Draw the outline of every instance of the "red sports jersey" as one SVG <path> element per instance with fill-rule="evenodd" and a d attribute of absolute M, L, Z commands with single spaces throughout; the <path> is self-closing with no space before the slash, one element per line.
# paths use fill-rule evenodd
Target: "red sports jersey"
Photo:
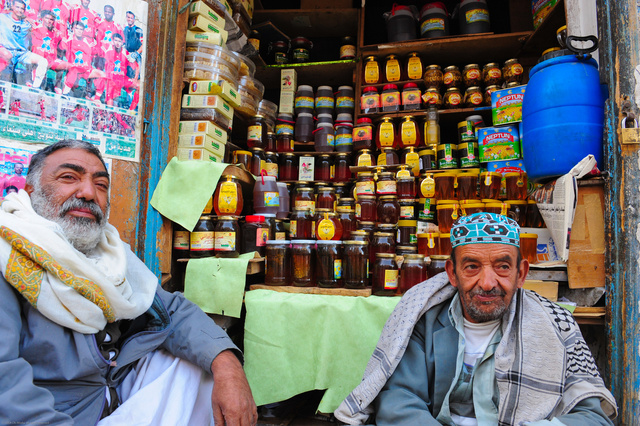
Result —
<path fill-rule="evenodd" d="M 38 13 L 42 10 L 41 5 L 43 2 L 43 0 L 26 0 L 26 5 L 25 14 L 26 18 L 35 21 L 40 18 Z"/>
<path fill-rule="evenodd" d="M 31 31 L 32 41 L 32 51 L 48 60 L 49 65 L 57 59 L 57 50 L 59 45 L 62 40 L 62 36 L 60 32 L 54 28 L 54 30 L 48 30 L 44 25 L 39 25 Z"/>
<path fill-rule="evenodd" d="M 68 4 L 63 1 L 59 0 L 44 0 L 40 7 L 40 10 L 49 10 L 53 12 L 56 16 L 56 21 L 55 28 L 62 33 L 63 37 L 67 36 L 68 31 L 68 27 L 67 27 L 70 15 L 71 8 Z"/>
<path fill-rule="evenodd" d="M 90 40 L 95 40 L 96 29 L 99 19 L 98 15 L 94 11 L 90 9 L 86 9 L 81 6 L 79 6 L 71 11 L 69 19 L 69 23 L 72 24 L 76 21 L 80 21 L 85 25 L 85 29 L 83 35 L 86 38 Z"/>
<path fill-rule="evenodd" d="M 105 61 L 105 69 L 106 73 L 109 78 L 116 76 L 125 76 L 126 74 L 127 68 L 130 64 L 127 58 L 125 49 L 121 48 L 120 52 L 117 52 L 113 47 L 104 53 Z"/>
<path fill-rule="evenodd" d="M 104 20 L 97 25 L 96 40 L 97 42 L 102 44 L 102 46 L 105 50 L 109 48 L 112 44 L 112 40 L 113 34 L 118 33 L 123 37 L 123 31 L 122 27 L 113 21 L 108 21 Z"/>
<path fill-rule="evenodd" d="M 66 52 L 67 61 L 73 66 L 80 67 L 91 67 L 94 51 L 96 45 L 94 41 L 86 39 L 78 40 L 73 37 L 64 41 L 62 46 Z"/>

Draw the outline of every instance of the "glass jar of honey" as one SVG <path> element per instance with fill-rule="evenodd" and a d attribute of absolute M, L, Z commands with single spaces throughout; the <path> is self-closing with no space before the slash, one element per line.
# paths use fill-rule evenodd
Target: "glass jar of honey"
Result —
<path fill-rule="evenodd" d="M 456 87 L 450 87 L 445 93 L 443 99 L 443 103 L 444 107 L 448 109 L 452 109 L 461 108 L 463 100 L 460 90 Z"/>
<path fill-rule="evenodd" d="M 316 204 L 316 209 L 329 209 L 333 212 L 335 209 L 337 199 L 335 192 L 335 188 L 326 186 L 324 186 L 317 189 Z"/>
<path fill-rule="evenodd" d="M 312 187 L 297 187 L 296 190 L 294 208 L 306 208 L 310 210 L 311 215 L 315 214 L 315 195 Z"/>
<path fill-rule="evenodd" d="M 376 146 L 380 149 L 387 147 L 390 148 L 396 148 L 399 144 L 398 136 L 396 132 L 392 117 L 386 116 L 382 118 L 382 120 L 378 126 L 376 134 Z"/>
<path fill-rule="evenodd" d="M 396 247 L 396 255 L 395 259 L 399 269 L 400 268 L 401 268 L 404 261 L 405 256 L 412 254 L 417 254 L 417 247 L 414 245 L 409 245 L 403 246 L 399 245 L 397 246 Z"/>
<path fill-rule="evenodd" d="M 243 196 L 239 181 L 235 176 L 229 175 L 222 175 L 220 180 L 218 182 L 213 198 L 213 206 L 214 210 L 218 216 L 227 215 L 240 215 L 243 208 Z"/>
<path fill-rule="evenodd" d="M 433 170 L 437 168 L 436 158 L 436 154 L 435 150 L 431 149 L 423 149 L 418 152 L 419 156 L 420 172 L 423 173 L 427 171 Z"/>
<path fill-rule="evenodd" d="M 355 212 L 356 219 L 360 221 L 372 222 L 376 222 L 376 214 L 377 210 L 376 201 L 376 197 L 372 195 L 359 195 L 356 203 Z"/>
<path fill-rule="evenodd" d="M 417 234 L 418 246 L 418 252 L 425 256 L 430 256 L 439 254 L 439 240 L 440 234 L 437 232 L 431 232 L 429 233 L 425 233 Z"/>
<path fill-rule="evenodd" d="M 497 63 L 487 63 L 483 68 L 483 80 L 485 86 L 497 85 L 499 86 L 503 84 L 502 77 L 502 73 Z"/>
<path fill-rule="evenodd" d="M 316 162 L 314 172 L 314 181 L 320 181 L 327 182 L 331 181 L 333 177 L 331 171 L 332 173 L 332 160 L 331 155 L 327 154 L 322 154 L 316 157 Z"/>
<path fill-rule="evenodd" d="M 434 107 L 440 109 L 443 105 L 443 98 L 438 88 L 430 87 L 424 92 L 422 96 L 422 100 L 425 106 Z"/>
<path fill-rule="evenodd" d="M 438 173 L 434 175 L 435 185 L 435 198 L 439 200 L 456 200 L 455 188 L 457 187 L 456 178 L 457 174 L 453 172 L 446 172 L 442 173 Z"/>
<path fill-rule="evenodd" d="M 219 216 L 215 226 L 214 240 L 215 253 L 216 257 L 227 258 L 238 258 L 240 246 L 239 235 L 240 231 L 237 216 Z"/>
<path fill-rule="evenodd" d="M 377 175 L 378 179 L 376 183 L 376 195 L 395 195 L 397 192 L 397 184 L 394 173 L 390 172 L 378 172 Z"/>
<path fill-rule="evenodd" d="M 267 176 L 272 176 L 278 179 L 279 168 L 278 165 L 278 155 L 274 152 L 265 152 L 265 170 Z"/>
<path fill-rule="evenodd" d="M 436 210 L 437 202 L 435 198 L 420 198 L 418 202 L 418 218 L 421 220 L 436 223 Z"/>
<path fill-rule="evenodd" d="M 417 84 L 413 83 L 406 83 L 403 87 L 401 96 L 402 100 L 402 108 L 404 111 L 417 110 L 421 109 L 421 91 Z"/>
<path fill-rule="evenodd" d="M 417 203 L 415 199 L 402 199 L 398 201 L 399 207 L 399 220 L 402 219 L 417 220 L 417 213 L 416 206 L 417 208 Z"/>
<path fill-rule="evenodd" d="M 351 209 L 355 209 L 355 199 L 347 195 L 339 197 L 337 203 L 337 207 L 335 208 L 342 207 Z"/>
<path fill-rule="evenodd" d="M 348 182 L 352 177 L 350 170 L 350 153 L 338 153 L 334 158 L 335 163 L 334 166 L 334 182 Z"/>
<path fill-rule="evenodd" d="M 303 287 L 311 287 L 315 285 L 315 245 L 316 241 L 312 240 L 297 240 L 292 242 L 291 256 L 292 258 L 292 282 L 294 286 Z"/>
<path fill-rule="evenodd" d="M 522 227 L 526 227 L 527 225 L 526 218 L 527 220 L 527 214 L 528 202 L 525 200 L 508 200 L 507 202 L 509 209 L 508 216 L 513 219 Z"/>
<path fill-rule="evenodd" d="M 359 289 L 366 288 L 369 284 L 368 263 L 369 265 L 368 248 L 368 241 L 363 241 L 348 240 L 343 242 L 344 246 L 343 255 L 343 280 L 345 288 L 352 288 Z"/>
<path fill-rule="evenodd" d="M 252 153 L 248 151 L 242 150 L 233 151 L 233 163 L 238 165 L 243 164 L 246 170 L 250 171 L 251 165 Z"/>
<path fill-rule="evenodd" d="M 358 229 L 356 230 L 351 232 L 351 240 L 355 241 L 359 241 L 369 243 L 370 240 L 368 231 Z"/>
<path fill-rule="evenodd" d="M 344 240 L 351 238 L 351 233 L 357 229 L 357 222 L 355 216 L 355 210 L 348 207 L 337 207 L 337 217 L 341 223 L 343 232 L 342 237 Z"/>
<path fill-rule="evenodd" d="M 317 286 L 325 288 L 338 288 L 343 286 L 342 281 L 342 241 L 332 240 L 317 240 L 317 259 L 316 263 L 317 281 Z"/>
<path fill-rule="evenodd" d="M 466 108 L 474 108 L 482 106 L 484 102 L 484 96 L 482 91 L 479 86 L 474 86 L 466 88 L 463 103 Z"/>
<path fill-rule="evenodd" d="M 449 256 L 451 253 L 452 249 L 452 245 L 450 239 L 450 233 L 446 233 L 442 234 L 443 233 L 440 234 L 439 243 L 440 255 L 444 255 Z"/>
<path fill-rule="evenodd" d="M 398 289 L 398 267 L 395 261 L 395 254 L 389 253 L 378 253 L 376 256 L 376 260 L 372 270 L 372 294 L 378 296 L 396 296 Z"/>
<path fill-rule="evenodd" d="M 492 86 L 486 86 L 484 90 L 484 105 L 489 106 L 493 105 L 492 104 L 491 94 L 495 91 L 500 89 L 499 86 L 495 85 L 490 85 Z"/>
<path fill-rule="evenodd" d="M 531 264 L 537 263 L 537 234 L 533 233 L 520 233 L 520 251 L 523 259 L 526 259 Z"/>
<path fill-rule="evenodd" d="M 459 206 L 455 200 L 439 200 L 436 207 L 437 213 L 437 218 L 439 231 L 441 234 L 446 233 L 450 233 L 453 223 L 458 219 L 459 215 Z"/>
<path fill-rule="evenodd" d="M 431 257 L 431 262 L 427 268 L 427 279 L 446 271 L 446 262 L 450 257 L 450 255 L 435 255 Z"/>
<path fill-rule="evenodd" d="M 408 254 L 404 256 L 404 260 L 400 272 L 398 287 L 398 293 L 403 294 L 408 290 L 414 286 L 426 280 L 427 272 L 427 268 L 425 262 L 425 256 L 422 254 Z"/>
<path fill-rule="evenodd" d="M 478 143 L 474 141 L 466 141 L 457 145 L 460 167 L 463 168 L 470 168 L 479 167 Z"/>
<path fill-rule="evenodd" d="M 443 76 L 443 83 L 446 89 L 454 88 L 458 88 L 462 87 L 463 80 L 462 75 L 458 67 L 453 65 L 445 68 Z"/>
<path fill-rule="evenodd" d="M 535 228 L 545 228 L 545 223 L 543 217 L 542 217 L 537 204 L 534 200 L 528 200 L 527 217 L 527 226 Z"/>
<path fill-rule="evenodd" d="M 383 77 L 385 82 L 390 83 L 400 81 L 402 78 L 402 72 L 399 60 L 396 54 L 392 54 L 385 57 L 385 63 Z"/>
<path fill-rule="evenodd" d="M 374 56 L 367 56 L 364 61 L 363 72 L 363 82 L 366 84 L 375 84 L 380 83 L 380 67 L 377 58 Z"/>
<path fill-rule="evenodd" d="M 279 155 L 279 173 L 280 181 L 292 181 L 298 179 L 298 157 L 294 153 L 288 152 L 284 152 Z"/>
<path fill-rule="evenodd" d="M 498 214 L 505 216 L 508 214 L 509 208 L 508 204 L 497 200 L 489 199 L 482 199 L 482 201 L 485 205 L 484 208 L 485 212 Z"/>
<path fill-rule="evenodd" d="M 479 86 L 482 82 L 482 74 L 478 64 L 469 64 L 464 67 L 462 75 L 463 75 L 463 80 L 466 87 Z"/>
<path fill-rule="evenodd" d="M 290 241 L 286 240 L 268 240 L 266 244 L 265 277 L 265 284 L 273 286 L 284 286 L 291 285 L 291 264 Z"/>
<path fill-rule="evenodd" d="M 430 65 L 426 67 L 424 74 L 424 80 L 427 88 L 433 88 L 437 90 L 442 86 L 443 82 L 443 73 L 439 65 Z"/>
<path fill-rule="evenodd" d="M 502 71 L 503 77 L 506 83 L 515 82 L 519 84 L 522 84 L 524 74 L 524 70 L 522 66 L 517 59 L 508 59 L 504 64 Z"/>
<path fill-rule="evenodd" d="M 458 200 L 479 200 L 478 191 L 478 183 L 479 171 L 475 171 L 473 172 L 469 172 L 457 174 L 456 178 L 457 196 Z M 447 198 L 452 199 L 449 197 L 442 197 Z"/>
<path fill-rule="evenodd" d="M 374 264 L 376 257 L 377 253 L 388 253 L 395 254 L 396 244 L 394 236 L 395 236 L 395 232 L 389 232 L 377 231 L 373 232 L 369 246 L 369 257 L 370 265 Z"/>
<path fill-rule="evenodd" d="M 492 172 L 482 172 L 480 175 L 480 188 L 479 190 L 481 199 L 490 199 L 497 200 L 499 197 L 502 177 L 502 173 Z"/>
<path fill-rule="evenodd" d="M 526 173 L 522 172 L 513 172 L 504 174 L 506 186 L 506 195 L 508 200 L 527 200 L 527 195 L 528 179 Z"/>
<path fill-rule="evenodd" d="M 458 168 L 458 164 L 459 165 L 457 144 L 449 144 L 445 143 L 437 146 L 437 155 L 438 169 L 453 169 Z"/>
<path fill-rule="evenodd" d="M 189 257 L 196 258 L 210 257 L 215 255 L 215 248 L 214 244 L 215 238 L 215 227 L 211 215 L 202 215 L 193 230 L 188 237 L 190 238 L 189 245 Z"/>
<path fill-rule="evenodd" d="M 363 195 L 375 195 L 376 191 L 375 183 L 374 178 L 374 174 L 370 172 L 359 172 L 357 178 L 355 188 L 358 198 Z"/>
<path fill-rule="evenodd" d="M 250 172 L 255 176 L 260 176 L 263 169 L 266 174 L 266 162 L 265 153 L 263 149 L 259 148 L 252 148 L 251 151 L 252 155 L 251 159 Z"/>
<path fill-rule="evenodd" d="M 412 200 L 415 199 L 417 191 L 415 180 L 414 176 L 407 176 L 403 177 L 397 177 L 397 195 L 399 200 L 410 199 Z"/>
<path fill-rule="evenodd" d="M 343 235 L 343 230 L 341 222 L 336 213 L 328 211 L 320 213 L 320 209 L 318 209 L 318 217 L 316 217 L 316 226 L 315 235 L 318 240 L 340 240 Z"/>
<path fill-rule="evenodd" d="M 400 213 L 400 208 L 397 199 L 397 195 L 383 195 L 378 198 L 377 205 L 377 221 L 380 223 L 390 224 L 394 224 L 398 222 Z"/>
<path fill-rule="evenodd" d="M 398 226 L 397 241 L 398 245 L 410 245 L 417 244 L 417 220 L 398 220 Z"/>
<path fill-rule="evenodd" d="M 303 239 L 310 239 L 312 235 L 312 226 L 313 218 L 308 207 L 295 207 L 290 217 L 290 237 L 292 240 Z"/>

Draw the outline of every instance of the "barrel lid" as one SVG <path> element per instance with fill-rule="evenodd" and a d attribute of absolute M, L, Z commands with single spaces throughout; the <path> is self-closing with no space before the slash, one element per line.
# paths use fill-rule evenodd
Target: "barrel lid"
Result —
<path fill-rule="evenodd" d="M 283 244 L 288 245 L 292 242 L 289 240 L 267 240 L 266 243 L 268 245 L 278 245 Z"/>
<path fill-rule="evenodd" d="M 437 2 L 431 2 L 424 5 L 421 9 L 421 16 L 427 11 L 430 9 L 442 9 L 448 16 L 448 12 L 443 2 L 439 2 L 435 1 Z"/>

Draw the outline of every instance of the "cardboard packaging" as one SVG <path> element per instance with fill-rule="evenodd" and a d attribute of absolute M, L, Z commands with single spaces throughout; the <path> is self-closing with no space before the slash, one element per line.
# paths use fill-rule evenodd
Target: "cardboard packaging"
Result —
<path fill-rule="evenodd" d="M 281 113 L 286 113 L 293 114 L 294 108 L 295 92 L 281 91 L 280 94 L 280 102 L 278 111 Z"/>
<path fill-rule="evenodd" d="M 209 21 L 219 29 L 225 29 L 225 19 L 212 9 L 208 6 L 202 1 L 197 1 L 192 3 L 189 9 L 189 15 L 192 20 L 196 16 L 201 16 Z"/>
<path fill-rule="evenodd" d="M 522 103 L 524 96 L 526 85 L 503 89 L 492 92 L 491 96 L 492 104 L 492 121 L 494 126 L 514 123 L 522 121 Z"/>
<path fill-rule="evenodd" d="M 214 109 L 229 120 L 233 120 L 234 109 L 221 97 L 217 95 L 188 95 L 183 95 L 182 108 L 210 108 Z"/>
<path fill-rule="evenodd" d="M 299 181 L 314 181 L 314 156 L 301 156 L 299 159 Z"/>
<path fill-rule="evenodd" d="M 218 141 L 224 143 L 227 141 L 227 132 L 213 122 L 204 120 L 202 121 L 179 121 L 179 135 L 192 134 L 205 134 Z"/>
<path fill-rule="evenodd" d="M 178 160 L 184 161 L 189 160 L 210 161 L 219 163 L 223 163 L 223 159 L 217 156 L 206 149 L 202 148 L 183 148 L 179 147 L 177 150 L 177 156 Z"/>
<path fill-rule="evenodd" d="M 203 148 L 220 158 L 223 159 L 225 154 L 226 144 L 215 139 L 205 134 L 185 134 L 179 135 L 178 146 L 180 148 Z"/>
<path fill-rule="evenodd" d="M 531 290 L 544 297 L 552 301 L 557 301 L 558 293 L 558 289 L 559 283 L 554 281 L 528 280 L 526 280 L 523 287 L 524 289 Z"/>
<path fill-rule="evenodd" d="M 223 45 L 226 43 L 228 34 L 225 30 L 219 30 L 211 32 L 200 32 L 189 30 L 187 30 L 186 35 L 186 42 L 207 42 L 218 45 Z"/>
<path fill-rule="evenodd" d="M 478 133 L 479 156 L 480 162 L 521 159 L 521 151 L 519 134 L 517 126 L 509 125 L 509 126 L 481 128 Z"/>
<path fill-rule="evenodd" d="M 291 92 L 295 93 L 297 89 L 297 73 L 295 69 L 281 69 L 281 75 L 280 88 L 281 92 Z"/>
<path fill-rule="evenodd" d="M 189 85 L 189 94 L 204 94 L 219 95 L 223 97 L 232 107 L 236 108 L 240 106 L 241 102 L 241 95 L 225 80 L 211 81 L 213 80 L 203 80 L 201 81 L 191 81 Z"/>

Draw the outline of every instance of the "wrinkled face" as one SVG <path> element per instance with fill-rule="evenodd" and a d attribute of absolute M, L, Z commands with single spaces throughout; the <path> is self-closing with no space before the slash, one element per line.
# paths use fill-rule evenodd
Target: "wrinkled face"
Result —
<path fill-rule="evenodd" d="M 45 15 L 42 19 L 43 25 L 49 30 L 53 30 L 55 21 L 54 17 L 50 15 Z"/>
<path fill-rule="evenodd" d="M 527 260 L 522 260 L 518 266 L 518 247 L 504 244 L 470 244 L 455 247 L 455 269 L 452 260 L 447 260 L 446 269 L 450 281 L 458 290 L 465 318 L 471 322 L 478 323 L 489 321 L 501 318 L 508 308 L 515 293 L 524 283 L 529 267 Z"/>
<path fill-rule="evenodd" d="M 114 14 L 114 9 L 108 6 L 105 6 L 104 9 L 104 16 L 106 21 L 112 21 Z"/>
<path fill-rule="evenodd" d="M 126 19 L 127 23 L 129 26 L 133 26 L 135 19 L 134 15 L 127 13 L 126 15 Z"/>
<path fill-rule="evenodd" d="M 94 249 L 100 240 L 103 230 L 106 225 L 110 207 L 108 196 L 110 182 L 108 174 L 99 158 L 83 149 L 64 148 L 54 152 L 47 157 L 43 165 L 40 180 L 36 187 L 27 184 L 25 190 L 30 194 L 34 210 L 42 216 L 60 225 L 70 241 L 78 250 L 87 253 Z"/>

